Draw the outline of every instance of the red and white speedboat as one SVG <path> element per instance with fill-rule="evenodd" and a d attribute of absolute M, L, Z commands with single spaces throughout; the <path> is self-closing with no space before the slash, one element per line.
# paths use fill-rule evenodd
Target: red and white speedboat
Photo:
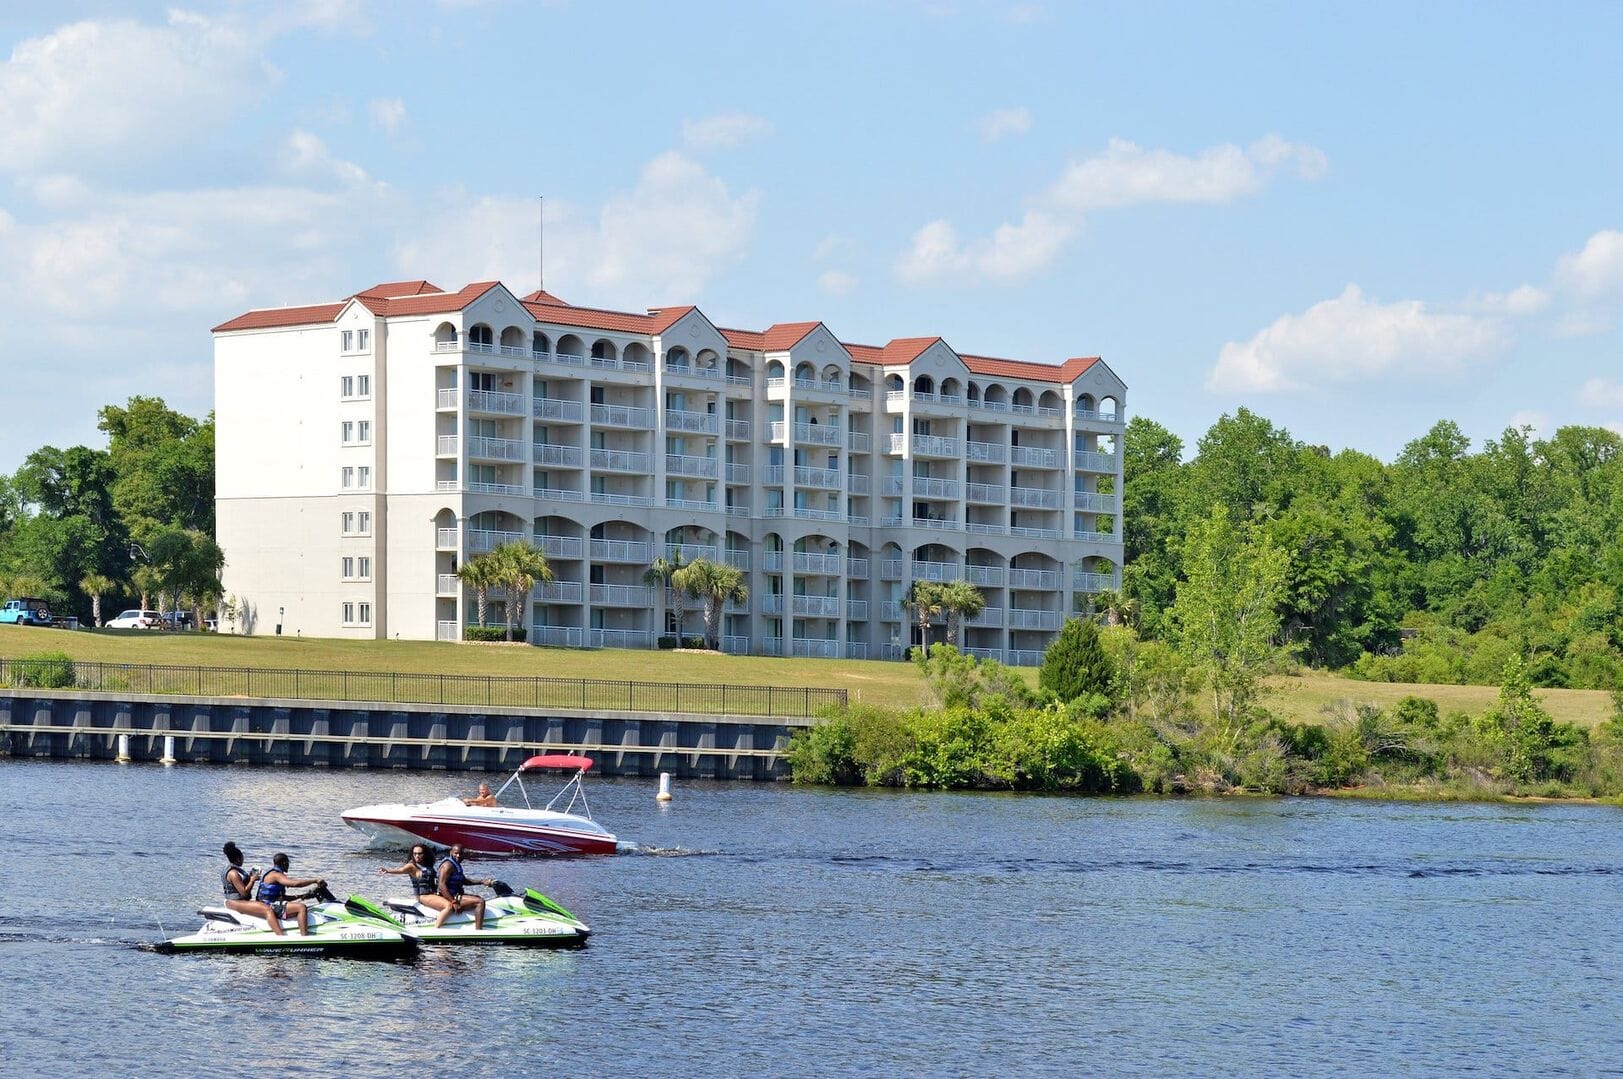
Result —
<path fill-rule="evenodd" d="M 458 842 L 471 852 L 510 854 L 613 854 L 617 848 L 616 837 L 592 819 L 581 779 L 594 763 L 589 758 L 570 755 L 539 755 L 527 759 L 496 793 L 497 806 L 467 805 L 462 798 L 452 797 L 425 804 L 379 804 L 352 809 L 341 814 L 346 823 L 367 835 L 373 846 L 396 847 L 424 841 L 442 848 Z M 573 771 L 571 779 L 541 808 L 532 805 L 522 776 L 539 771 Z M 517 787 L 516 796 L 505 797 L 510 787 Z"/>

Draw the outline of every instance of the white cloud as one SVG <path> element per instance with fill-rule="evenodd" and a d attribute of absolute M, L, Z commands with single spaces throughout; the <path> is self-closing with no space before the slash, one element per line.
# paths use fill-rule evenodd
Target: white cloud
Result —
<path fill-rule="evenodd" d="M 1471 297 L 1463 306 L 1468 310 L 1484 314 L 1514 317 L 1523 317 L 1539 313 L 1549 306 L 1551 299 L 1549 292 L 1534 286 L 1525 284 L 1504 293 L 1489 293 Z"/>
<path fill-rule="evenodd" d="M 546 254 L 548 287 L 571 301 L 637 308 L 692 301 L 715 276 L 744 256 L 753 237 L 761 195 L 753 190 L 734 195 L 725 183 L 679 153 L 667 151 L 644 165 L 635 188 L 612 196 L 595 212 L 551 198 L 546 202 Z M 450 280 L 502 279 L 522 291 L 535 281 L 537 261 L 536 204 L 533 199 L 498 197 L 471 198 L 457 193 L 448 206 L 422 214 L 423 224 L 394 249 L 399 272 L 409 275 L 430 274 Z"/>
<path fill-rule="evenodd" d="M 817 285 L 821 291 L 833 296 L 845 296 L 852 292 L 859 282 L 857 278 L 848 273 L 831 269 L 821 274 L 817 279 Z"/>
<path fill-rule="evenodd" d="M 369 101 L 368 110 L 373 125 L 390 135 L 394 135 L 406 118 L 406 107 L 400 98 L 380 99 Z"/>
<path fill-rule="evenodd" d="M 99 165 L 127 166 L 132 161 L 153 158 L 196 138 L 199 132 L 221 122 L 275 81 L 274 70 L 262 59 L 252 35 L 232 23 L 172 10 L 165 26 L 150 26 L 128 20 L 88 20 L 66 25 L 45 36 L 19 42 L 0 71 L 0 171 L 18 173 Z"/>
<path fill-rule="evenodd" d="M 1033 124 L 1033 118 L 1030 110 L 1024 106 L 997 109 L 983 117 L 977 122 L 977 127 L 984 141 L 993 142 L 1010 135 L 1021 135 L 1029 132 Z"/>
<path fill-rule="evenodd" d="M 1285 315 L 1246 341 L 1225 344 L 1206 384 L 1213 390 L 1286 391 L 1348 383 L 1396 370 L 1411 374 L 1429 371 L 1453 372 L 1470 361 L 1501 351 L 1509 339 L 1500 321 L 1468 314 L 1431 311 L 1418 299 L 1383 304 L 1366 299 L 1358 286 L 1349 284 L 1341 296 L 1318 303 L 1301 314 Z"/>
<path fill-rule="evenodd" d="M 822 238 L 813 249 L 813 258 L 820 261 L 841 253 L 847 253 L 855 250 L 857 245 L 853 238 L 839 234 L 831 234 Z"/>
<path fill-rule="evenodd" d="M 1623 382 L 1616 379 L 1593 377 L 1584 383 L 1578 394 L 1580 402 L 1590 407 L 1623 407 Z"/>
<path fill-rule="evenodd" d="M 1512 414 L 1508 422 L 1508 426 L 1519 430 L 1524 427 L 1531 428 L 1534 435 L 1539 436 L 1552 430 L 1551 424 L 1552 420 L 1549 413 L 1541 410 L 1518 410 Z"/>
<path fill-rule="evenodd" d="M 1623 291 L 1623 231 L 1603 230 L 1591 236 L 1580 251 L 1561 257 L 1557 267 L 1557 279 L 1585 298 L 1590 299 Z"/>
<path fill-rule="evenodd" d="M 331 176 L 346 184 L 363 183 L 369 179 L 364 169 L 353 163 L 334 157 L 320 138 L 308 132 L 297 130 L 290 135 L 284 149 L 284 165 L 291 174 L 302 176 Z"/>
<path fill-rule="evenodd" d="M 1325 154 L 1316 148 L 1270 135 L 1244 148 L 1230 144 L 1213 147 L 1192 156 L 1142 148 L 1126 140 L 1112 139 L 1102 153 L 1070 164 L 1052 184 L 1029 201 L 1028 209 L 1018 223 L 1003 223 L 985 238 L 962 242 L 950 220 L 931 221 L 913 234 L 909 246 L 894 261 L 898 278 L 916 284 L 978 279 L 1013 280 L 1045 270 L 1081 232 L 1087 215 L 1098 210 L 1150 203 L 1225 203 L 1260 192 L 1281 172 L 1312 180 L 1327 170 Z"/>
<path fill-rule="evenodd" d="M 733 148 L 753 139 L 765 137 L 773 133 L 773 125 L 764 118 L 740 112 L 715 115 L 697 120 L 683 121 L 683 140 L 692 149 L 722 149 Z"/>

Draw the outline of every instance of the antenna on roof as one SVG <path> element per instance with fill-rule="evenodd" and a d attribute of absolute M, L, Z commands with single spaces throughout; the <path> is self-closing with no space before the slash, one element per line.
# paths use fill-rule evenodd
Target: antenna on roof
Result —
<path fill-rule="evenodd" d="M 539 208 L 538 249 L 538 291 L 544 291 L 544 196 L 538 196 Z"/>

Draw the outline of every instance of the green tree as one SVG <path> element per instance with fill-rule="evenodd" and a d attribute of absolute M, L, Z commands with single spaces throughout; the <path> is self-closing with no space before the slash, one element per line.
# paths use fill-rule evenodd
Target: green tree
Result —
<path fill-rule="evenodd" d="M 918 622 L 920 637 L 920 647 L 926 654 L 930 648 L 929 635 L 929 626 L 932 619 L 942 614 L 944 607 L 944 600 L 941 583 L 922 580 L 913 580 L 909 586 L 903 602 L 905 606 L 913 610 Z"/>
<path fill-rule="evenodd" d="M 676 574 L 686 565 L 678 548 L 668 556 L 656 556 L 641 576 L 645 584 L 659 589 L 662 595 L 667 588 L 671 594 L 671 608 L 678 645 L 681 645 L 686 613 L 686 600 L 691 597 L 686 589 L 674 584 Z"/>
<path fill-rule="evenodd" d="M 202 629 L 200 608 L 204 597 L 220 595 L 221 589 L 220 574 L 225 563 L 224 553 L 210 536 L 195 529 L 165 528 L 153 539 L 150 551 L 152 564 L 161 582 L 159 612 L 167 611 L 166 601 L 172 599 L 177 610 L 189 602 L 194 615 L 198 616 L 197 628 Z"/>
<path fill-rule="evenodd" d="M 79 587 L 91 600 L 93 624 L 99 629 L 103 624 L 101 602 L 103 595 L 113 591 L 117 586 L 115 581 L 103 575 L 92 573 L 84 576 L 79 582 Z"/>
<path fill-rule="evenodd" d="M 700 599 L 702 603 L 707 648 L 719 648 L 721 618 L 724 604 L 728 602 L 745 603 L 749 597 L 743 572 L 732 565 L 714 563 L 704 559 L 697 559 L 676 571 L 672 578 L 673 586 Z"/>
<path fill-rule="evenodd" d="M 495 578 L 507 593 L 506 618 L 506 641 L 513 641 L 515 621 L 520 615 L 528 613 L 530 596 L 536 584 L 552 582 L 555 576 L 544 554 L 527 541 L 499 545 L 490 552 Z"/>
<path fill-rule="evenodd" d="M 108 406 L 99 411 L 99 427 L 109 437 L 108 455 L 116 477 L 111 488 L 113 505 L 132 533 L 146 543 L 163 525 L 214 533 L 214 423 L 212 415 L 202 423 L 168 408 L 161 398 L 131 397 L 124 407 Z"/>
<path fill-rule="evenodd" d="M 1521 656 L 1515 655 L 1506 663 L 1496 706 L 1487 718 L 1492 733 L 1502 746 L 1507 776 L 1517 782 L 1527 783 L 1552 778 L 1552 753 L 1556 740 L 1556 723 L 1532 695 L 1532 685 Z"/>
<path fill-rule="evenodd" d="M 985 597 L 977 587 L 965 580 L 956 580 L 943 585 L 940 590 L 940 603 L 947 616 L 947 643 L 955 647 L 959 645 L 964 619 L 978 616 L 986 607 Z"/>
<path fill-rule="evenodd" d="M 1090 619 L 1072 618 L 1067 621 L 1058 635 L 1045 651 L 1039 674 L 1039 686 L 1064 702 L 1076 700 L 1091 693 L 1108 698 L 1112 696 L 1116 674 L 1114 666 L 1102 645 L 1098 625 Z"/>
<path fill-rule="evenodd" d="M 458 579 L 475 590 L 477 622 L 481 628 L 487 624 L 489 590 L 502 586 L 501 569 L 490 551 L 468 558 L 457 570 Z"/>
<path fill-rule="evenodd" d="M 1210 690 L 1215 719 L 1224 737 L 1233 742 L 1256 695 L 1260 675 L 1287 652 L 1277 640 L 1280 627 L 1279 606 L 1285 595 L 1288 556 L 1254 526 L 1237 526 L 1221 503 L 1213 505 L 1208 517 L 1192 526 L 1182 552 L 1186 576 L 1178 586 L 1171 617 L 1177 648 L 1202 675 Z"/>

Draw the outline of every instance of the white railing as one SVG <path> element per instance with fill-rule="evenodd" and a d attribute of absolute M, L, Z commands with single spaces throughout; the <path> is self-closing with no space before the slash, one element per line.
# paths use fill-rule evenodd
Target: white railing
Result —
<path fill-rule="evenodd" d="M 1061 539 L 1062 533 L 1059 529 L 1022 526 L 1010 526 L 1008 531 L 1011 536 L 1041 539 Z"/>
<path fill-rule="evenodd" d="M 578 467 L 582 464 L 583 454 L 580 447 L 561 444 L 541 443 L 533 443 L 532 448 L 533 461 L 537 465 L 550 465 Z"/>
<path fill-rule="evenodd" d="M 761 512 L 761 516 L 765 518 L 781 518 L 787 515 L 786 509 L 780 505 L 772 505 L 768 504 Z"/>
<path fill-rule="evenodd" d="M 820 658 L 832 659 L 840 656 L 840 643 L 836 640 L 793 638 L 792 643 L 792 655 L 797 657 Z"/>
<path fill-rule="evenodd" d="M 459 529 L 455 527 L 436 529 L 436 547 L 440 549 L 453 549 L 457 547 L 459 542 Z"/>
<path fill-rule="evenodd" d="M 985 607 L 976 615 L 964 618 L 964 624 L 968 626 L 981 627 L 1001 627 L 1003 623 L 1004 608 L 998 607 Z"/>
<path fill-rule="evenodd" d="M 460 594 L 461 585 L 460 580 L 456 574 L 438 574 L 436 578 L 436 594 L 442 596 L 454 596 Z"/>
<path fill-rule="evenodd" d="M 958 579 L 962 574 L 961 567 L 954 563 L 945 563 L 922 560 L 913 560 L 911 564 L 911 575 L 914 580 L 937 581 L 950 581 Z"/>
<path fill-rule="evenodd" d="M 1061 615 L 1056 611 L 1010 608 L 1008 612 L 1009 618 L 1008 623 L 1010 629 L 1029 629 L 1050 630 L 1059 629 L 1061 622 Z"/>
<path fill-rule="evenodd" d="M 1119 575 L 1086 571 L 1078 571 L 1073 574 L 1072 583 L 1073 590 L 1094 593 L 1109 590 L 1118 590 L 1120 586 L 1120 580 Z"/>
<path fill-rule="evenodd" d="M 1012 464 L 1048 468 L 1059 468 L 1061 463 L 1059 452 L 1053 449 L 1018 446 L 1010 449 L 1010 459 Z"/>
<path fill-rule="evenodd" d="M 569 581 L 555 581 L 537 584 L 533 591 L 533 598 L 537 601 L 545 602 L 579 604 L 582 600 L 583 590 L 581 582 Z"/>
<path fill-rule="evenodd" d="M 881 658 L 887 660 L 900 660 L 906 658 L 907 647 L 899 643 L 888 643 L 880 646 Z"/>
<path fill-rule="evenodd" d="M 869 612 L 869 602 L 865 600 L 857 600 L 853 599 L 847 601 L 847 618 L 857 620 L 867 620 Z"/>
<path fill-rule="evenodd" d="M 673 560 L 679 555 L 684 563 L 688 563 L 701 559 L 712 562 L 718 558 L 719 548 L 715 545 L 696 543 L 672 543 L 667 541 L 664 551 L 666 557 Z"/>
<path fill-rule="evenodd" d="M 723 635 L 720 642 L 722 651 L 728 654 L 739 655 L 749 654 L 750 648 L 750 637 L 741 635 Z"/>
<path fill-rule="evenodd" d="M 721 380 L 724 376 L 724 371 L 717 368 L 707 368 L 688 365 L 673 365 L 667 362 L 664 366 L 664 372 L 669 375 L 710 380 Z"/>
<path fill-rule="evenodd" d="M 1006 504 L 1006 488 L 997 485 L 971 482 L 966 484 L 966 497 L 968 501 L 975 502 L 997 504 Z"/>
<path fill-rule="evenodd" d="M 591 539 L 589 548 L 591 560 L 601 562 L 625 562 L 645 564 L 651 561 L 652 545 L 644 541 L 635 541 L 600 539 Z"/>
<path fill-rule="evenodd" d="M 1115 493 L 1103 494 L 1078 490 L 1075 494 L 1075 509 L 1093 512 L 1115 512 L 1117 503 Z"/>
<path fill-rule="evenodd" d="M 554 362 L 567 365 L 576 366 L 586 366 L 588 358 L 585 353 L 563 353 L 559 352 L 553 358 Z M 593 365 L 597 365 L 595 359 Z"/>
<path fill-rule="evenodd" d="M 961 445 L 958 439 L 944 436 L 915 434 L 910 437 L 913 455 L 919 455 L 955 458 L 961 456 Z M 907 444 L 906 440 L 908 436 L 894 433 L 891 437 L 891 453 L 902 453 Z"/>
<path fill-rule="evenodd" d="M 793 600 L 793 614 L 802 617 L 838 617 L 839 609 L 838 597 L 826 596 L 794 595 Z"/>
<path fill-rule="evenodd" d="M 868 515 L 852 513 L 847 516 L 847 523 L 852 526 L 859 527 L 869 527 L 871 520 Z"/>
<path fill-rule="evenodd" d="M 531 538 L 524 533 L 516 531 L 508 531 L 468 529 L 468 553 L 482 553 L 504 544 L 522 542 Z"/>
<path fill-rule="evenodd" d="M 982 399 L 980 400 L 970 400 L 970 406 L 981 410 L 1000 413 L 1009 411 L 1009 407 L 1006 401 L 993 401 Z"/>
<path fill-rule="evenodd" d="M 437 439 L 436 456 L 455 456 L 458 452 L 458 435 L 438 435 Z"/>
<path fill-rule="evenodd" d="M 449 388 L 438 388 L 436 405 L 438 410 L 457 409 L 459 401 L 459 390 L 454 387 Z"/>
<path fill-rule="evenodd" d="M 914 497 L 952 499 L 958 498 L 959 486 L 956 480 L 932 477 L 914 476 L 912 480 L 912 492 Z"/>
<path fill-rule="evenodd" d="M 725 376 L 725 380 L 728 385 L 736 386 L 749 387 L 753 385 L 753 381 L 750 375 L 739 375 L 729 374 Z"/>
<path fill-rule="evenodd" d="M 849 431 L 847 446 L 851 451 L 867 453 L 871 451 L 872 440 L 869 434 L 857 431 Z"/>
<path fill-rule="evenodd" d="M 524 414 L 523 397 L 518 393 L 469 389 L 467 393 L 467 403 L 469 411 L 503 414 Z"/>
<path fill-rule="evenodd" d="M 895 622 L 908 620 L 909 612 L 904 602 L 897 600 L 883 602 L 879 606 L 881 621 Z"/>
<path fill-rule="evenodd" d="M 651 608 L 653 603 L 652 590 L 645 585 L 591 584 L 589 594 L 592 605 L 621 606 L 643 608 Z"/>
<path fill-rule="evenodd" d="M 747 516 L 751 514 L 751 503 L 749 499 L 740 495 L 730 495 L 724 504 L 724 512 L 731 514 Z"/>
<path fill-rule="evenodd" d="M 591 467 L 597 469 L 648 474 L 651 470 L 651 457 L 647 452 L 592 448 L 590 456 Z"/>
<path fill-rule="evenodd" d="M 726 564 L 742 570 L 749 570 L 751 566 L 751 555 L 747 549 L 729 548 L 725 551 L 724 560 Z"/>
<path fill-rule="evenodd" d="M 1005 652 L 1004 662 L 1009 666 L 1022 667 L 1041 667 L 1044 657 L 1044 652 L 1039 650 L 1011 649 Z"/>
<path fill-rule="evenodd" d="M 1006 460 L 1007 448 L 1000 444 L 975 441 L 966 441 L 965 446 L 965 459 L 971 462 L 982 463 L 1001 463 Z"/>
<path fill-rule="evenodd" d="M 467 482 L 466 489 L 471 492 L 487 494 L 513 496 L 526 496 L 530 494 L 529 488 L 524 485 L 478 482 Z"/>
<path fill-rule="evenodd" d="M 572 354 L 555 353 L 545 350 L 532 349 L 531 358 L 537 362 L 554 363 L 572 366 L 584 366 L 584 356 Z"/>
<path fill-rule="evenodd" d="M 817 445 L 836 446 L 841 444 L 843 437 L 841 428 L 833 424 L 805 423 L 797 422 L 792 425 L 794 441 Z M 781 421 L 771 423 L 771 436 L 774 441 L 785 439 L 787 425 Z"/>
<path fill-rule="evenodd" d="M 728 462 L 726 466 L 726 482 L 730 484 L 749 484 L 751 476 L 751 465 Z"/>
<path fill-rule="evenodd" d="M 1010 500 L 1012 505 L 1021 507 L 1058 508 L 1060 504 L 1060 495 L 1058 491 L 1027 487 L 1010 487 Z"/>
<path fill-rule="evenodd" d="M 468 441 L 468 458 L 475 458 L 516 462 L 525 460 L 525 446 L 521 440 L 476 436 L 469 436 Z"/>
<path fill-rule="evenodd" d="M 853 659 L 867 659 L 867 647 L 865 643 L 861 642 L 847 642 L 846 647 L 846 658 Z"/>
<path fill-rule="evenodd" d="M 589 632 L 591 647 L 624 648 L 645 648 L 653 644 L 653 636 L 650 631 L 642 630 L 610 629 L 593 629 Z"/>
<path fill-rule="evenodd" d="M 458 641 L 461 636 L 458 623 L 454 621 L 446 621 L 442 620 L 436 622 L 436 640 L 443 641 Z"/>
<path fill-rule="evenodd" d="M 883 495 L 894 497 L 899 496 L 904 492 L 906 485 L 904 479 L 898 476 L 888 476 L 883 479 L 881 490 Z"/>
<path fill-rule="evenodd" d="M 536 624 L 531 626 L 530 644 L 569 647 L 582 647 L 584 643 L 584 631 L 578 627 L 570 627 Z"/>
<path fill-rule="evenodd" d="M 792 517 L 800 519 L 837 522 L 845 519 L 840 512 L 832 510 L 820 510 L 807 507 L 795 506 L 792 510 Z"/>
<path fill-rule="evenodd" d="M 839 490 L 842 486 L 843 475 L 839 470 L 835 469 L 794 466 L 795 485 L 825 489 Z"/>
<path fill-rule="evenodd" d="M 720 429 L 720 418 L 715 414 L 668 408 L 664 411 L 666 430 L 700 433 L 717 434 Z"/>
<path fill-rule="evenodd" d="M 848 476 L 848 489 L 852 494 L 863 495 L 870 493 L 870 480 L 867 475 L 851 473 Z"/>
<path fill-rule="evenodd" d="M 1004 654 L 1001 649 L 980 647 L 966 647 L 963 652 L 978 659 L 994 660 L 1002 663 Z"/>
<path fill-rule="evenodd" d="M 783 655 L 783 639 L 774 637 L 764 637 L 761 642 L 760 654 L 768 656 L 779 656 Z"/>
<path fill-rule="evenodd" d="M 581 559 L 584 544 L 580 538 L 548 535 L 534 535 L 531 541 L 533 545 L 549 558 L 566 559 Z"/>
<path fill-rule="evenodd" d="M 1121 536 L 1115 533 L 1095 531 L 1080 529 L 1075 529 L 1072 534 L 1072 538 L 1082 541 L 1088 542 L 1110 544 L 1118 544 L 1122 543 Z"/>
<path fill-rule="evenodd" d="M 956 519 L 943 518 L 915 517 L 906 523 L 916 528 L 925 528 L 935 530 L 949 531 L 960 530 L 961 526 Z"/>
<path fill-rule="evenodd" d="M 1008 578 L 1010 588 L 1051 591 L 1058 589 L 1060 584 L 1059 571 L 1019 568 L 1010 568 Z"/>
<path fill-rule="evenodd" d="M 1116 455 L 1093 451 L 1075 450 L 1074 455 L 1075 468 L 1082 470 L 1111 474 L 1116 472 L 1117 459 Z"/>
<path fill-rule="evenodd" d="M 749 441 L 752 436 L 752 422 L 747 420 L 726 419 L 726 437 L 730 440 L 736 440 Z"/>
<path fill-rule="evenodd" d="M 711 500 L 707 500 L 680 498 L 667 496 L 664 500 L 664 505 L 668 508 L 702 511 L 713 511 L 717 509 L 717 504 Z"/>
<path fill-rule="evenodd" d="M 1007 530 L 1005 526 L 1000 523 L 972 522 L 965 522 L 964 531 L 975 534 L 998 535 L 1006 534 Z"/>
<path fill-rule="evenodd" d="M 555 501 L 582 502 L 586 501 L 586 493 L 580 490 L 543 486 L 537 486 L 534 491 L 535 498 L 548 499 Z"/>
<path fill-rule="evenodd" d="M 880 580 L 897 581 L 902 580 L 904 573 L 904 561 L 900 559 L 886 559 L 880 561 Z"/>
<path fill-rule="evenodd" d="M 1114 424 L 1124 424 L 1124 413 L 1108 413 L 1078 408 L 1074 410 L 1073 415 L 1077 419 Z"/>
<path fill-rule="evenodd" d="M 781 615 L 785 609 L 785 597 L 781 594 L 768 594 L 760 598 L 761 612 L 765 614 Z"/>
<path fill-rule="evenodd" d="M 863 580 L 868 579 L 870 574 L 870 560 L 865 558 L 847 558 L 846 574 L 850 579 Z"/>
<path fill-rule="evenodd" d="M 1001 587 L 1005 584 L 1006 574 L 1004 567 L 972 565 L 965 566 L 965 579 L 971 583 L 980 586 Z"/>
<path fill-rule="evenodd" d="M 765 485 L 774 486 L 783 485 L 786 473 L 785 466 L 779 465 L 768 465 L 763 468 L 761 482 Z"/>
<path fill-rule="evenodd" d="M 842 556 L 838 554 L 795 552 L 793 556 L 794 572 L 824 575 L 840 575 L 843 569 Z"/>
<path fill-rule="evenodd" d="M 643 507 L 653 506 L 652 496 L 628 494 L 604 491 L 592 491 L 589 496 L 589 501 L 599 504 L 620 506 Z"/>
<path fill-rule="evenodd" d="M 715 479 L 719 476 L 719 463 L 715 458 L 687 455 L 667 454 L 665 458 L 666 472 L 670 474 Z"/>
<path fill-rule="evenodd" d="M 653 429 L 653 413 L 651 409 L 635 406 L 608 404 L 592 404 L 591 409 L 591 421 L 595 424 L 629 427 L 641 429 Z"/>
<path fill-rule="evenodd" d="M 634 372 L 648 372 L 652 371 L 652 362 L 628 359 L 622 357 L 620 361 L 620 365 L 623 370 Z"/>
<path fill-rule="evenodd" d="M 537 419 L 579 422 L 583 417 L 583 406 L 581 402 L 556 398 L 537 397 L 532 399 L 533 416 Z"/>
<path fill-rule="evenodd" d="M 786 553 L 782 551 L 769 551 L 763 553 L 763 569 L 769 572 L 782 572 L 787 564 Z"/>

